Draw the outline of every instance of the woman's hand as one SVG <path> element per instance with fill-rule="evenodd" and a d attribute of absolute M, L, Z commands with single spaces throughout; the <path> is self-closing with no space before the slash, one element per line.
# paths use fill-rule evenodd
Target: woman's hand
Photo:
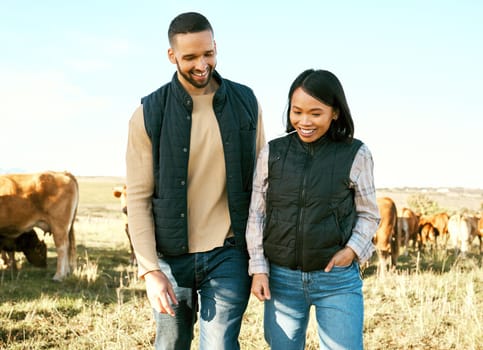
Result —
<path fill-rule="evenodd" d="M 334 266 L 344 267 L 345 266 L 349 266 L 353 261 L 356 257 L 355 253 L 350 247 L 346 246 L 346 247 L 338 251 L 332 258 L 327 265 L 324 270 L 326 272 L 330 272 Z"/>
<path fill-rule="evenodd" d="M 252 280 L 251 293 L 257 297 L 259 301 L 262 301 L 267 300 L 271 298 L 270 292 L 269 285 L 268 275 L 264 273 L 259 273 L 261 274 L 254 274 Z"/>

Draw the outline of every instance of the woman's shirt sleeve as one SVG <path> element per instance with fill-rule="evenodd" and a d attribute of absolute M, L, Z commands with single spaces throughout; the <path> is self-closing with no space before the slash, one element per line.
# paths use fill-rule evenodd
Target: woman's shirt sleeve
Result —
<path fill-rule="evenodd" d="M 376 192 L 374 183 L 373 168 L 373 160 L 371 152 L 365 144 L 363 144 L 356 155 L 350 173 L 351 184 L 355 192 L 356 222 L 350 239 L 347 244 L 356 254 L 360 264 L 364 263 L 370 259 L 375 249 L 372 240 L 379 225 L 380 217 L 376 199 Z"/>
<path fill-rule="evenodd" d="M 246 234 L 247 246 L 249 254 L 249 275 L 260 273 L 269 273 L 269 264 L 264 255 L 263 244 L 263 236 L 266 214 L 266 193 L 268 185 L 268 162 L 269 146 L 267 143 L 259 153 L 253 180 L 253 186 Z"/>

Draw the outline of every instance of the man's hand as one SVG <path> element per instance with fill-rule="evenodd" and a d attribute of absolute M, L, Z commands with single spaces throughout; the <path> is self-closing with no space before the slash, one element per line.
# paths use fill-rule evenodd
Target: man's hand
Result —
<path fill-rule="evenodd" d="M 252 280 L 251 293 L 255 295 L 260 301 L 268 300 L 271 298 L 268 279 L 268 275 L 264 273 L 260 274 L 254 274 Z"/>
<path fill-rule="evenodd" d="M 144 275 L 145 282 L 147 295 L 151 305 L 154 309 L 161 313 L 165 313 L 173 316 L 175 315 L 174 311 L 171 306 L 171 304 L 177 305 L 178 303 L 176 296 L 173 290 L 172 285 L 164 273 L 158 270 L 154 271 L 151 271 Z"/>

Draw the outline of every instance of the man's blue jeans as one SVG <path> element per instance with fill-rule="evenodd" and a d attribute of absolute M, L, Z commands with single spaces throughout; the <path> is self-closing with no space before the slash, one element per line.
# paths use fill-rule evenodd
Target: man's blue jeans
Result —
<path fill-rule="evenodd" d="M 271 299 L 265 302 L 265 313 L 264 317 L 265 335 L 266 340 L 273 350 L 303 350 L 305 346 L 306 334 L 310 313 L 310 307 L 314 304 L 319 336 L 320 349 L 363 349 L 363 306 L 362 283 L 357 262 L 353 262 L 349 267 L 334 267 L 328 274 L 322 270 L 310 272 L 303 272 L 299 270 L 293 270 L 272 264 L 270 270 L 269 285 L 271 293 Z"/>
<path fill-rule="evenodd" d="M 248 303 L 251 281 L 248 275 L 248 256 L 246 252 L 234 247 L 232 239 L 227 239 L 224 246 L 208 252 L 191 254 L 175 257 L 163 257 L 159 259 L 161 271 L 170 279 L 179 303 L 174 309 L 176 313 L 175 317 L 159 313 L 153 309 L 156 326 L 155 350 L 189 350 L 192 342 L 194 325 L 197 319 L 197 311 L 199 307 L 200 350 L 235 350 L 239 349 L 238 337 L 240 332 L 242 317 Z"/>

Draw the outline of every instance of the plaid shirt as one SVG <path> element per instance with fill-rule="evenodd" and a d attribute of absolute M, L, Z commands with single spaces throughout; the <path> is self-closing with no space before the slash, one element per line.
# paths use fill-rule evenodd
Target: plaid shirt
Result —
<path fill-rule="evenodd" d="M 347 244 L 356 254 L 360 264 L 366 262 L 372 255 L 375 249 L 372 240 L 378 226 L 380 218 L 376 200 L 376 193 L 373 176 L 373 163 L 372 154 L 364 143 L 358 151 L 353 162 L 350 173 L 351 185 L 355 192 L 356 221 L 350 238 Z M 247 246 L 250 257 L 249 264 L 249 274 L 264 273 L 269 273 L 269 266 L 268 259 L 264 256 L 263 243 L 263 236 L 266 214 L 266 195 L 268 184 L 268 164 L 269 146 L 268 144 L 260 151 L 254 175 L 253 188 L 246 234 Z"/>

